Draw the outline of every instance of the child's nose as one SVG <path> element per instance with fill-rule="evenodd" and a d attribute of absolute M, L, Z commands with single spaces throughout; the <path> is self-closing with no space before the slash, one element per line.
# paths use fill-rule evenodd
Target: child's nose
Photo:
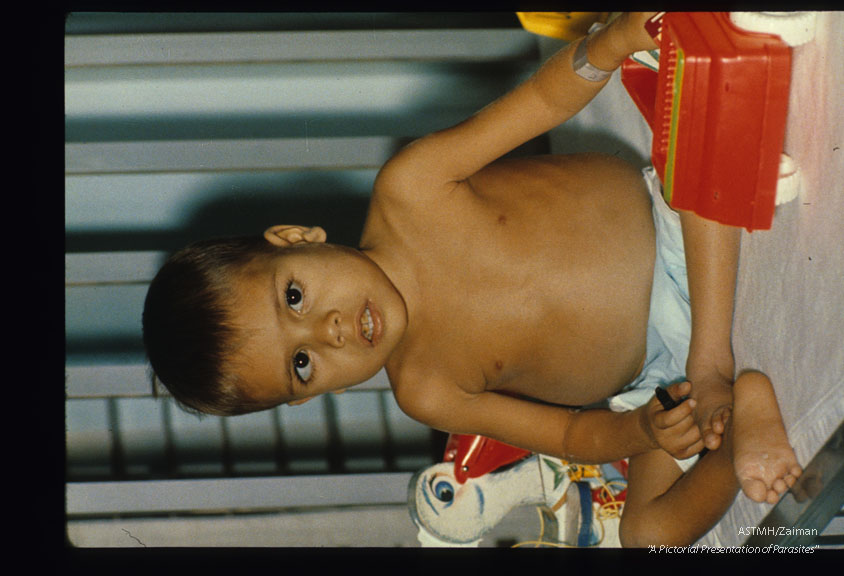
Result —
<path fill-rule="evenodd" d="M 344 346 L 345 342 L 345 338 L 342 332 L 342 318 L 340 312 L 336 310 L 332 310 L 318 323 L 317 330 L 317 336 L 320 341 L 330 346 L 338 348 Z"/>

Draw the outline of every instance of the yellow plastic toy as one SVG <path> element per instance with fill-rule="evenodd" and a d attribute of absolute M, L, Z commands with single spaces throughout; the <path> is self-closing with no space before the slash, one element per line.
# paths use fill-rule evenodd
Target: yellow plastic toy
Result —
<path fill-rule="evenodd" d="M 610 16 L 610 12 L 516 12 L 523 27 L 529 32 L 540 35 L 561 39 L 569 42 L 586 35 L 590 27 L 596 22 L 606 23 Z"/>

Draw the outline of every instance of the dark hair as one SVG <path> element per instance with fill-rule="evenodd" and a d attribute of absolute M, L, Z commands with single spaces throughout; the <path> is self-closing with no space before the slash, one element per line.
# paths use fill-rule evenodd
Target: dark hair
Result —
<path fill-rule="evenodd" d="M 148 360 L 153 372 L 153 382 L 160 381 L 187 411 L 219 415 L 235 415 L 267 408 L 253 403 L 239 391 L 231 360 L 244 337 L 243 330 L 232 324 L 229 311 L 232 301 L 232 280 L 239 271 L 258 256 L 279 250 L 260 236 L 199 240 L 171 256 L 151 282 L 145 301 L 143 315 L 143 338 Z"/>

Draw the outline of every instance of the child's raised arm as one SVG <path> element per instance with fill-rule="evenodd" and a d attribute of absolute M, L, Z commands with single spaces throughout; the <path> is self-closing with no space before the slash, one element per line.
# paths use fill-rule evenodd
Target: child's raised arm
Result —
<path fill-rule="evenodd" d="M 421 138 L 397 154 L 383 169 L 379 179 L 396 185 L 401 189 L 450 190 L 455 183 L 466 179 L 488 164 L 520 145 L 565 122 L 588 104 L 607 82 L 607 78 L 597 81 L 585 79 L 576 73 L 573 65 L 575 52 L 581 43 L 586 42 L 586 53 L 589 63 L 600 70 L 613 71 L 633 52 L 657 47 L 643 27 L 649 15 L 644 13 L 632 13 L 619 16 L 605 27 L 584 38 L 571 43 L 550 59 L 529 79 L 457 126 Z"/>

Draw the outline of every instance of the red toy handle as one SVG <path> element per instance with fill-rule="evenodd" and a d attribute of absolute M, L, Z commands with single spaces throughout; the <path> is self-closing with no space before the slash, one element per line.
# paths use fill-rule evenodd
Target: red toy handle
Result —
<path fill-rule="evenodd" d="M 470 478 L 476 478 L 509 464 L 530 456 L 531 452 L 493 439 L 477 435 L 469 435 L 453 434 L 449 436 L 444 454 L 443 462 L 455 462 L 454 475 L 458 482 L 463 483 Z"/>

